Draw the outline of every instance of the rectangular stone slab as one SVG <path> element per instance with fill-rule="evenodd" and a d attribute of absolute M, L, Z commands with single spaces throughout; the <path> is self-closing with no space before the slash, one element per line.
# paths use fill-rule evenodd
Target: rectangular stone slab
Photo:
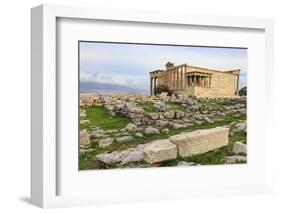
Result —
<path fill-rule="evenodd" d="M 183 157 L 185 157 L 200 154 L 205 153 L 218 148 L 228 145 L 228 141 L 229 141 L 228 137 L 229 133 L 229 128 L 223 127 L 217 127 L 215 128 L 199 130 L 196 130 L 192 132 L 184 133 L 177 135 L 175 135 L 170 137 L 170 142 L 174 143 L 177 147 L 178 150 L 178 154 Z"/>
<path fill-rule="evenodd" d="M 144 154 L 144 160 L 150 164 L 158 163 L 163 161 L 176 159 L 177 155 L 177 149 L 176 145 L 170 142 L 169 139 L 163 139 L 161 140 L 157 140 L 145 147 L 143 152 Z"/>

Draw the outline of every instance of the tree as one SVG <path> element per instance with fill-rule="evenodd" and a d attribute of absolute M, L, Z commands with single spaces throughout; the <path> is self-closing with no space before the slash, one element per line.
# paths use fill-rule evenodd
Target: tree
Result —
<path fill-rule="evenodd" d="M 158 85 L 155 89 L 155 95 L 160 94 L 162 93 L 160 92 L 167 92 L 170 97 L 172 95 L 172 91 L 167 87 L 169 86 L 163 85 Z"/>

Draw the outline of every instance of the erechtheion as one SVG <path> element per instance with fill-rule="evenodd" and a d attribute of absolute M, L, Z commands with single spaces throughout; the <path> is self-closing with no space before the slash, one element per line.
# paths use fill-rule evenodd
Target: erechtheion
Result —
<path fill-rule="evenodd" d="M 240 69 L 233 70 L 227 71 L 221 71 L 209 69 L 193 66 L 187 64 L 183 64 L 176 66 L 172 63 L 168 62 L 165 70 L 157 70 L 150 72 L 150 94 L 155 96 L 155 88 L 159 85 L 165 85 L 175 94 L 186 96 L 207 97 L 239 97 L 239 83 Z"/>

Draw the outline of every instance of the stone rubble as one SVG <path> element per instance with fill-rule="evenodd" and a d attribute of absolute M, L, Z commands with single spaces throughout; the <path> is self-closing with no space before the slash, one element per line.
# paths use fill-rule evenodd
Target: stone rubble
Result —
<path fill-rule="evenodd" d="M 90 141 L 89 134 L 88 134 L 86 129 L 82 129 L 84 130 L 80 130 L 80 146 L 86 146 L 90 144 Z"/>
<path fill-rule="evenodd" d="M 104 95 L 94 94 L 80 96 L 80 106 L 103 106 L 107 111 L 109 115 L 113 117 L 120 114 L 130 117 L 133 120 L 127 126 L 121 129 L 104 130 L 97 127 L 85 129 L 90 122 L 87 117 L 86 110 L 80 109 L 80 124 L 84 128 L 80 132 L 80 144 L 82 147 L 90 145 L 91 139 L 101 147 L 107 147 L 114 143 L 126 143 L 138 138 L 161 133 L 168 134 L 178 130 L 186 128 L 187 126 L 198 125 L 223 121 L 222 117 L 230 113 L 239 113 L 232 116 L 238 116 L 246 114 L 246 99 L 216 98 L 216 104 L 208 104 L 209 99 L 205 98 L 203 99 L 191 97 L 177 96 L 173 95 L 168 97 L 166 93 L 162 93 L 157 96 L 133 95 Z M 228 145 L 228 135 L 232 135 L 242 132 L 247 132 L 247 125 L 245 121 L 231 123 L 228 127 L 218 127 L 205 130 L 203 129 L 190 132 L 185 132 L 172 136 L 164 142 L 172 143 L 176 148 L 176 155 L 184 157 L 204 153 Z M 133 148 L 119 152 L 103 153 L 96 156 L 97 160 L 105 164 L 109 164 L 116 163 L 125 164 L 144 160 L 143 153 L 143 149 L 147 145 L 158 142 L 153 141 L 146 144 L 140 144 Z M 245 156 L 237 156 L 241 154 L 247 155 L 246 145 L 237 141 L 232 148 L 237 157 L 229 156 L 225 160 L 226 163 L 230 163 L 242 157 L 242 162 Z M 165 152 L 158 143 L 158 151 L 146 162 L 150 163 L 165 161 L 160 153 Z M 178 164 L 191 165 L 191 162 L 180 161 Z M 146 112 L 145 104 L 150 109 Z M 152 145 L 150 147 L 156 150 Z"/>
<path fill-rule="evenodd" d="M 236 154 L 247 154 L 247 145 L 245 143 L 239 142 L 235 142 L 233 148 L 233 152 Z"/>

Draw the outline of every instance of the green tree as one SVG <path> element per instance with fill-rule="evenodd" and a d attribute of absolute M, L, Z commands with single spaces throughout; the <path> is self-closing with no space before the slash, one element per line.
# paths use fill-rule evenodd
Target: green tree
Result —
<path fill-rule="evenodd" d="M 167 87 L 169 86 L 163 85 L 158 85 L 155 89 L 155 95 L 160 94 L 162 93 L 160 92 L 167 92 L 170 97 L 172 95 L 172 91 Z"/>

